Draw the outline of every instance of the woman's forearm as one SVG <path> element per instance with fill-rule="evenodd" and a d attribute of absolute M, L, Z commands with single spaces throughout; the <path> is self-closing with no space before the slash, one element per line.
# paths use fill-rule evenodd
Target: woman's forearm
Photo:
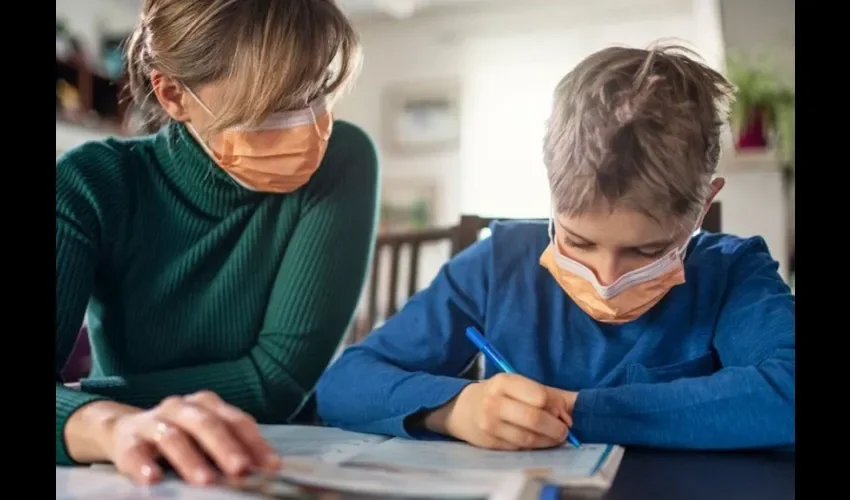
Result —
<path fill-rule="evenodd" d="M 108 460 L 108 444 L 110 440 L 111 431 L 117 419 L 125 415 L 141 412 L 141 409 L 115 402 L 102 400 L 92 402 L 81 407 L 68 418 L 64 430 L 64 438 L 68 454 L 76 463 L 94 463 Z"/>

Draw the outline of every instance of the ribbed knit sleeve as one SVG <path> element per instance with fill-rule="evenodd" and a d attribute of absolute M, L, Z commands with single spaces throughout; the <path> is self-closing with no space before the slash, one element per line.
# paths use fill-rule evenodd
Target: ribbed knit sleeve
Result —
<path fill-rule="evenodd" d="M 290 238 L 272 289 L 264 320 L 255 345 L 244 355 L 236 359 L 154 372 L 83 381 L 83 387 L 127 403 L 142 406 L 152 405 L 169 394 L 185 394 L 203 390 L 210 390 L 264 422 L 284 422 L 295 413 L 309 394 L 338 346 L 353 316 L 365 278 L 373 243 L 377 210 L 378 162 L 373 142 L 359 129 L 344 122 L 337 122 L 328 152 L 321 167 L 304 189 L 299 221 Z"/>
<path fill-rule="evenodd" d="M 62 384 L 60 373 L 71 352 L 81 327 L 88 300 L 91 294 L 105 228 L 124 211 L 110 199 L 122 200 L 120 193 L 115 193 L 113 179 L 110 174 L 120 167 L 120 153 L 104 144 L 89 143 L 57 159 L 56 184 L 56 315 L 55 338 L 56 422 L 56 465 L 65 465 L 75 463 L 68 455 L 64 440 L 64 427 L 69 417 L 83 405 L 105 397 L 70 389 Z"/>

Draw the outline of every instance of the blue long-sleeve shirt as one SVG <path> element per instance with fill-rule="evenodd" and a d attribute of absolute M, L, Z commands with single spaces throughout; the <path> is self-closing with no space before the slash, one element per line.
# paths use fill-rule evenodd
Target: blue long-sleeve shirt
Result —
<path fill-rule="evenodd" d="M 743 238 L 722 234 L 700 233 L 691 240 L 685 262 L 686 283 L 672 289 L 654 308 L 635 321 L 615 326 L 594 321 L 566 295 L 538 259 L 549 242 L 546 225 L 532 222 L 494 223 L 490 237 L 477 243 L 444 265 L 435 280 L 360 344 L 348 348 L 320 379 L 317 388 L 318 413 L 328 424 L 356 431 L 414 438 L 407 418 L 445 404 L 471 382 L 458 377 L 478 353 L 463 333 L 467 326 L 476 325 L 518 372 L 545 385 L 577 392 L 573 432 L 583 442 L 693 449 L 733 449 L 795 446 L 795 298 L 777 272 L 778 267 L 761 237 Z M 485 376 L 490 377 L 498 368 L 485 364 Z"/>

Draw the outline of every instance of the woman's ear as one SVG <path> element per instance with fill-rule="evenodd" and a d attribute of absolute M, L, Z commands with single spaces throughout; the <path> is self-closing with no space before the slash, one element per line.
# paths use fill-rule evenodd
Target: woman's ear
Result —
<path fill-rule="evenodd" d="M 186 107 L 184 101 L 186 94 L 182 85 L 174 79 L 167 76 L 158 71 L 151 72 L 151 85 L 158 101 L 162 107 L 171 118 L 177 121 L 184 122 L 190 118 Z"/>

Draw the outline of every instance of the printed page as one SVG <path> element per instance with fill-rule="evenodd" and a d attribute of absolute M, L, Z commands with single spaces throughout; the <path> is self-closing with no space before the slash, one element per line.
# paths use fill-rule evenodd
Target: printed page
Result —
<path fill-rule="evenodd" d="M 192 487 L 176 478 L 169 478 L 156 485 L 145 487 L 134 484 L 130 479 L 116 473 L 91 468 L 71 467 L 56 467 L 56 500 L 102 500 L 143 499 L 154 500 L 164 499 L 181 500 L 252 500 L 257 498 L 255 494 L 218 487 L 198 488 Z M 298 488 L 289 488 L 290 493 L 278 495 L 278 498 L 297 498 L 299 493 Z"/>
<path fill-rule="evenodd" d="M 351 432 L 327 427 L 292 425 L 260 425 L 260 429 L 263 435 L 282 457 L 305 457 L 329 463 L 339 463 L 350 459 L 387 440 L 387 437 Z"/>
<path fill-rule="evenodd" d="M 277 476 L 292 484 L 365 496 L 372 498 L 387 497 L 395 499 L 464 499 L 515 500 L 531 486 L 528 480 L 522 473 L 507 473 L 482 475 L 468 474 L 464 471 L 434 470 L 403 470 L 388 466 L 382 467 L 331 464 L 312 459 L 295 458 L 285 461 Z"/>
<path fill-rule="evenodd" d="M 410 470 L 441 470 L 473 472 L 518 471 L 531 475 L 552 475 L 560 477 L 587 477 L 594 474 L 610 446 L 594 444 L 586 444 L 579 450 L 567 444 L 559 448 L 529 451 L 499 451 L 477 448 L 467 444 L 453 441 L 416 441 L 396 438 L 385 442 L 358 455 L 343 465 L 368 466 L 368 465 Z"/>

